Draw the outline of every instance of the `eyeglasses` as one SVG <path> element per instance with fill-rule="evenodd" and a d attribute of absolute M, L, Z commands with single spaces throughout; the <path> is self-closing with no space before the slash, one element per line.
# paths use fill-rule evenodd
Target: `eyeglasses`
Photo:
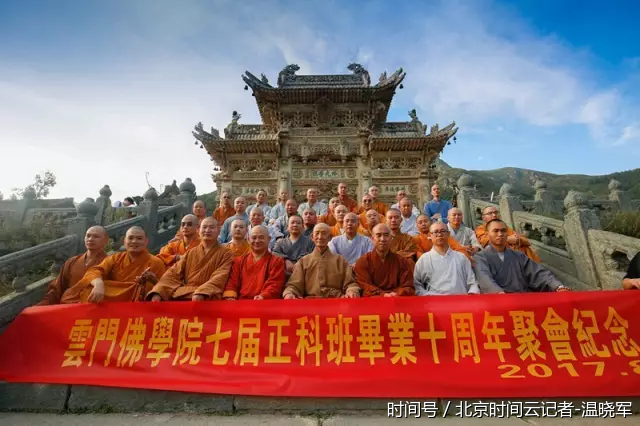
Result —
<path fill-rule="evenodd" d="M 439 230 L 437 231 L 431 232 L 432 235 L 444 235 L 448 233 L 448 231 L 446 230 Z"/>
<path fill-rule="evenodd" d="M 182 222 L 181 225 L 181 227 L 190 226 L 194 225 L 193 224 L 193 222 Z"/>

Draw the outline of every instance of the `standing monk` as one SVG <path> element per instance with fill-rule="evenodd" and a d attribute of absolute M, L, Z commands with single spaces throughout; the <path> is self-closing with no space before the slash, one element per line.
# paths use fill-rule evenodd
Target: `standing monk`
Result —
<path fill-rule="evenodd" d="M 295 264 L 303 257 L 310 253 L 315 249 L 315 245 L 308 236 L 302 235 L 302 217 L 293 214 L 289 219 L 288 225 L 287 236 L 277 241 L 273 250 L 273 254 L 279 256 L 285 260 L 285 270 L 287 279 L 293 271 Z"/>
<path fill-rule="evenodd" d="M 328 212 L 328 206 L 323 202 L 318 200 L 318 190 L 315 188 L 309 188 L 307 191 L 307 202 L 301 204 L 298 208 L 298 213 L 303 214 L 304 210 L 308 208 L 312 208 L 316 213 L 319 216 Z"/>
<path fill-rule="evenodd" d="M 231 196 L 229 192 L 225 191 L 221 195 L 220 202 L 220 206 L 214 210 L 213 216 L 217 221 L 219 223 L 224 223 L 226 219 L 234 215 L 235 214 L 235 210 L 231 203 Z"/>
<path fill-rule="evenodd" d="M 284 299 L 293 299 L 310 297 L 329 298 L 337 298 L 341 297 L 354 298 L 359 297 L 360 290 L 352 275 L 352 269 L 343 257 L 332 253 L 328 248 L 331 230 L 327 224 L 317 224 L 313 231 L 313 240 L 315 244 L 315 248 L 313 252 L 298 261 L 288 282 L 283 293 Z"/>
<path fill-rule="evenodd" d="M 444 222 L 447 223 L 448 210 L 452 207 L 450 202 L 446 200 L 441 200 L 440 195 L 440 189 L 438 184 L 434 184 L 431 189 L 432 200 L 428 201 L 424 206 L 424 213 L 433 221 L 440 219 Z"/>
<path fill-rule="evenodd" d="M 390 244 L 390 250 L 395 253 L 397 253 L 404 257 L 412 260 L 416 254 L 417 248 L 411 236 L 401 232 L 401 228 L 402 216 L 400 211 L 395 209 L 391 209 L 387 212 L 386 221 L 390 230 L 391 239 Z"/>
<path fill-rule="evenodd" d="M 200 227 L 200 245 L 186 253 L 179 262 L 172 266 L 147 295 L 147 299 L 152 301 L 185 300 L 200 301 L 221 299 L 223 292 L 231 267 L 234 258 L 231 252 L 219 244 L 217 239 L 219 231 L 218 223 L 214 218 L 210 217 L 203 220 Z"/>
<path fill-rule="evenodd" d="M 329 200 L 328 212 L 318 217 L 318 223 L 325 223 L 330 226 L 334 226 L 337 222 L 335 216 L 335 209 L 338 205 L 342 204 L 338 197 L 334 197 Z"/>
<path fill-rule="evenodd" d="M 278 201 L 271 209 L 268 218 L 267 217 L 269 224 L 275 223 L 273 222 L 280 217 L 285 214 L 285 205 L 288 199 L 288 191 L 285 189 L 281 189 L 278 197 Z"/>
<path fill-rule="evenodd" d="M 389 210 L 387 205 L 383 202 L 378 200 L 379 190 L 378 186 L 371 186 L 368 191 L 369 195 L 372 197 L 373 203 L 372 209 L 373 207 L 381 216 L 386 216 L 387 211 Z"/>
<path fill-rule="evenodd" d="M 342 235 L 344 232 L 344 218 L 348 211 L 347 207 L 343 205 L 338 205 L 334 211 L 334 216 L 336 221 L 335 225 L 331 227 L 331 236 L 336 237 Z"/>
<path fill-rule="evenodd" d="M 246 210 L 249 215 L 254 208 L 259 208 L 262 210 L 264 218 L 269 218 L 271 209 L 267 202 L 267 193 L 263 190 L 259 190 L 256 195 L 256 203 L 249 206 Z"/>
<path fill-rule="evenodd" d="M 247 239 L 247 233 L 248 225 L 244 220 L 240 219 L 236 219 L 231 223 L 231 227 L 232 241 L 224 245 L 228 249 L 233 253 L 234 257 L 239 257 L 244 255 L 250 252 L 251 248 L 249 243 Z"/>
<path fill-rule="evenodd" d="M 249 216 L 246 212 L 246 202 L 245 198 L 241 197 L 237 197 L 234 201 L 234 205 L 235 215 L 228 218 L 225 221 L 222 225 L 219 236 L 219 243 L 227 243 L 231 241 L 231 235 L 230 230 L 231 224 L 234 220 L 239 219 L 243 219 L 249 225 Z"/>
<path fill-rule="evenodd" d="M 400 201 L 404 198 L 408 198 L 405 190 L 401 190 L 397 192 L 396 199 L 397 202 L 390 207 L 390 208 L 394 208 L 400 210 Z M 416 216 L 416 217 L 420 215 L 420 212 L 416 205 L 412 205 L 412 214 Z"/>
<path fill-rule="evenodd" d="M 89 269 L 76 286 L 66 292 L 63 296 L 61 303 L 91 302 L 97 303 L 103 300 L 109 302 L 129 302 L 143 300 L 145 294 L 165 271 L 165 266 L 162 261 L 148 252 L 147 247 L 148 241 L 145 231 L 137 226 L 132 226 L 126 233 L 124 243 L 126 251 L 109 256 L 100 264 Z"/>
<path fill-rule="evenodd" d="M 378 224 L 373 230 L 373 238 L 375 249 L 365 254 L 356 261 L 355 268 L 356 280 L 363 292 L 363 297 L 372 296 L 380 296 L 389 297 L 414 295 L 415 291 L 413 284 L 413 265 L 412 261 L 390 251 L 390 244 L 391 238 L 389 226 L 385 224 Z"/>
<path fill-rule="evenodd" d="M 183 217 L 181 221 L 180 233 L 180 237 L 174 239 L 161 249 L 157 257 L 161 259 L 167 268 L 171 267 L 174 264 L 189 250 L 198 246 L 200 242 L 197 234 L 198 230 L 198 219 L 195 215 L 189 214 Z"/>
<path fill-rule="evenodd" d="M 85 274 L 88 269 L 101 263 L 106 257 L 104 249 L 108 241 L 108 237 L 103 227 L 99 226 L 93 226 L 87 230 L 84 241 L 87 251 L 84 253 L 71 258 L 66 261 L 58 275 L 49 285 L 47 292 L 38 306 L 59 304 L 64 293 L 75 286 Z"/>
<path fill-rule="evenodd" d="M 304 210 L 302 215 L 304 228 L 303 235 L 311 237 L 315 226 L 317 223 L 317 215 L 314 209 L 308 208 Z"/>
<path fill-rule="evenodd" d="M 362 204 L 358 209 L 357 214 L 358 214 L 361 221 L 362 226 L 366 228 L 367 226 L 366 220 L 365 216 L 366 212 L 373 208 L 373 199 L 367 192 L 362 198 Z"/>
<path fill-rule="evenodd" d="M 339 183 L 338 188 L 338 196 L 340 203 L 346 206 L 349 212 L 356 213 L 358 209 L 357 202 L 351 199 L 348 195 L 348 189 L 346 183 Z"/>
<path fill-rule="evenodd" d="M 284 287 L 285 279 L 285 263 L 283 259 L 268 252 L 268 245 L 270 238 L 268 229 L 264 226 L 260 225 L 252 228 L 250 238 L 251 252 L 239 257 L 235 258 L 228 281 L 222 298 L 229 299 L 248 299 L 259 300 L 280 298 Z"/>
<path fill-rule="evenodd" d="M 540 257 L 532 250 L 530 241 L 526 238 L 518 234 L 511 228 L 507 226 L 507 236 L 506 240 L 507 244 L 510 249 L 520 251 L 536 263 L 540 263 Z M 490 243 L 489 233 L 487 232 L 486 225 L 490 220 L 500 219 L 500 214 L 497 208 L 493 206 L 489 206 L 483 209 L 482 217 L 484 224 L 478 226 L 475 230 L 476 235 L 479 242 L 484 248 Z"/>
<path fill-rule="evenodd" d="M 287 235 L 287 229 L 290 217 L 294 215 L 298 216 L 297 210 L 298 206 L 297 202 L 293 199 L 288 199 L 285 204 L 285 213 L 278 217 L 269 227 L 273 229 L 285 236 Z"/>

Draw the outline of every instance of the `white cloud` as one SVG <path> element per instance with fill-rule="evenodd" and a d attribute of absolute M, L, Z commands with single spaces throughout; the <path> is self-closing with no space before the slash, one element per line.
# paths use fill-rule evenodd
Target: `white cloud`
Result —
<path fill-rule="evenodd" d="M 640 142 L 640 124 L 636 124 L 627 126 L 623 129 L 622 134 L 618 140 L 616 141 L 616 145 L 624 145 L 633 142 Z"/>
<path fill-rule="evenodd" d="M 479 156 L 478 155 L 477 160 L 480 161 L 484 160 L 484 157 L 483 156 Z"/>

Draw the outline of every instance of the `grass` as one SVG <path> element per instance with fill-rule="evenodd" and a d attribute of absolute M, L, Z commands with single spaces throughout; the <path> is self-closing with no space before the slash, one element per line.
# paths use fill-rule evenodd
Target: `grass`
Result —
<path fill-rule="evenodd" d="M 601 217 L 601 222 L 602 228 L 606 231 L 612 232 L 640 239 L 640 212 L 620 212 L 615 214 L 606 214 Z"/>

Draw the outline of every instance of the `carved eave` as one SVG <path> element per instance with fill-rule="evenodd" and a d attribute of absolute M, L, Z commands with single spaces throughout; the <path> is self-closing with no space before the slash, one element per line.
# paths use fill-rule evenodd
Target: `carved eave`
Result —
<path fill-rule="evenodd" d="M 279 143 L 275 140 L 229 140 L 223 139 L 219 141 L 207 143 L 204 144 L 205 148 L 209 154 L 213 156 L 223 151 L 227 154 L 279 154 Z"/>

